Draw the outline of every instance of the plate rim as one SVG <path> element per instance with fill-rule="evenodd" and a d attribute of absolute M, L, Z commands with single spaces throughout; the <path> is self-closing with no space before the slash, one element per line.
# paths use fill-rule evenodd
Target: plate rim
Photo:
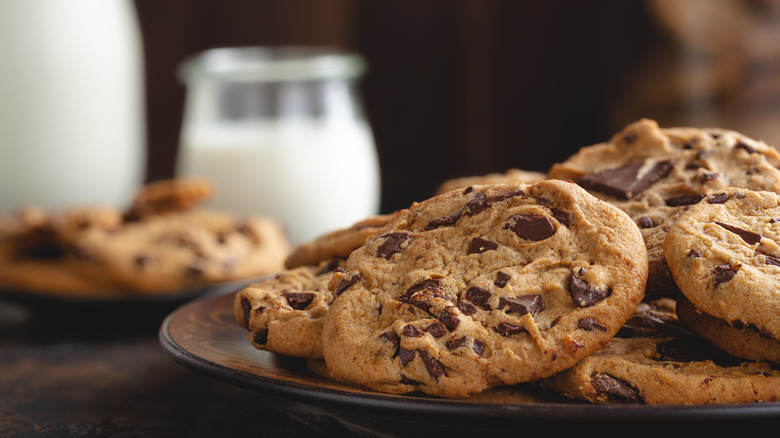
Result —
<path fill-rule="evenodd" d="M 163 319 L 158 332 L 158 339 L 162 348 L 177 363 L 201 374 L 242 388 L 316 406 L 326 403 L 333 406 L 366 412 L 396 411 L 427 416 L 449 416 L 456 415 L 465 419 L 476 417 L 509 420 L 515 419 L 532 420 L 592 420 L 609 419 L 632 420 L 672 420 L 676 419 L 695 420 L 716 418 L 725 420 L 775 418 L 780 417 L 780 402 L 742 403 L 703 405 L 603 405 L 586 403 L 487 403 L 379 393 L 353 393 L 336 389 L 324 388 L 276 379 L 235 369 L 199 356 L 180 345 L 169 332 L 171 322 L 193 306 L 231 294 L 227 293 L 204 296 L 186 303 L 175 309 Z"/>

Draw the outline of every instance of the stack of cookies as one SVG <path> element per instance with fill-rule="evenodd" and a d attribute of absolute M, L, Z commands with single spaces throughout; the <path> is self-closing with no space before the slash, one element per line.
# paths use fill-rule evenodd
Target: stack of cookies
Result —
<path fill-rule="evenodd" d="M 263 217 L 241 217 L 230 212 L 201 208 L 199 204 L 210 197 L 213 188 L 208 181 L 197 179 L 176 179 L 153 182 L 140 189 L 131 205 L 124 209 L 113 207 L 75 207 L 52 211 L 30 206 L 0 219 L 0 289 L 70 297 L 109 297 L 171 294 L 214 283 L 256 277 L 280 270 L 290 249 L 287 238 L 281 226 L 274 220 Z"/>
<path fill-rule="evenodd" d="M 593 403 L 697 404 L 780 401 L 780 296 L 775 282 L 780 270 L 780 158 L 773 147 L 729 130 L 684 128 L 661 129 L 652 120 L 641 120 L 627 127 L 608 142 L 584 148 L 564 162 L 556 164 L 542 177 L 531 171 L 518 182 L 517 171 L 446 182 L 435 196 L 390 215 L 371 218 L 296 248 L 279 274 L 237 292 L 234 302 L 235 319 L 249 330 L 249 341 L 258 349 L 315 360 L 311 368 L 341 382 L 388 393 L 422 393 L 442 397 L 465 397 L 503 385 L 533 384 Z"/>

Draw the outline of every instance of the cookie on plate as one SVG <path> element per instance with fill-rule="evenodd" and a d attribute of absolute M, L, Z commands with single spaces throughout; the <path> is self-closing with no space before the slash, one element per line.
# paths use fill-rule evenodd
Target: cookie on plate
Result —
<path fill-rule="evenodd" d="M 627 126 L 607 142 L 583 148 L 564 162 L 553 165 L 548 172 L 548 177 L 575 181 L 594 195 L 620 208 L 629 214 L 641 230 L 648 252 L 650 267 L 647 289 L 649 295 L 675 293 L 676 286 L 670 274 L 663 252 L 663 243 L 667 230 L 680 214 L 708 194 L 726 187 L 733 187 L 780 192 L 780 155 L 773 147 L 739 133 L 723 129 L 702 129 L 687 127 L 661 129 L 655 121 L 644 119 Z"/>
<path fill-rule="evenodd" d="M 334 258 L 346 258 L 355 249 L 361 246 L 383 226 L 387 224 L 392 215 L 377 215 L 358 221 L 349 227 L 328 232 L 310 241 L 297 245 L 290 253 L 285 262 L 285 267 L 289 269 L 301 266 L 312 265 Z"/>
<path fill-rule="evenodd" d="M 672 273 L 683 295 L 699 313 L 708 315 L 743 333 L 752 332 L 755 337 L 766 340 L 765 344 L 776 347 L 765 352 L 771 356 L 755 356 L 759 352 L 749 350 L 753 344 L 742 343 L 743 352 L 739 351 L 740 343 L 731 342 L 729 347 L 723 348 L 740 357 L 767 359 L 772 356 L 776 362 L 780 351 L 780 195 L 772 192 L 759 192 L 737 188 L 728 188 L 710 194 L 697 204 L 692 206 L 669 228 L 664 245 L 664 252 Z M 728 337 L 702 331 L 702 335 L 715 344 L 729 341 Z"/>
<path fill-rule="evenodd" d="M 628 325 L 628 330 L 623 330 L 605 347 L 568 369 L 537 383 L 542 387 L 559 392 L 570 397 L 598 404 L 714 404 L 780 401 L 780 372 L 767 362 L 743 361 L 728 355 L 687 331 L 676 319 L 674 311 L 662 310 L 659 317 L 658 309 L 640 307 L 632 319 L 651 321 L 652 330 L 643 322 L 641 330 L 636 331 L 637 320 Z"/>
<path fill-rule="evenodd" d="M 127 223 L 118 230 L 91 229 L 80 237 L 71 256 L 85 273 L 97 279 L 114 281 L 121 290 L 158 293 L 218 282 L 251 278 L 280 270 L 289 251 L 289 245 L 281 225 L 273 219 L 262 217 L 240 217 L 224 211 L 198 209 L 189 211 L 150 217 L 142 221 Z"/>
<path fill-rule="evenodd" d="M 435 195 L 441 194 L 454 189 L 463 188 L 473 185 L 498 184 L 502 183 L 521 182 L 528 184 L 532 184 L 547 178 L 545 173 L 540 172 L 511 168 L 502 173 L 491 173 L 483 175 L 469 176 L 454 178 L 444 181 L 436 190 Z"/>
<path fill-rule="evenodd" d="M 322 330 L 325 315 L 328 311 L 333 295 L 327 287 L 333 271 L 344 261 L 336 259 L 332 262 L 323 261 L 317 265 L 307 265 L 285 270 L 248 286 L 237 293 L 234 300 L 234 314 L 238 323 L 250 331 L 248 336 L 250 341 L 256 348 L 289 356 L 314 359 L 322 359 Z"/>
<path fill-rule="evenodd" d="M 464 397 L 492 387 L 536 380 L 565 369 L 605 345 L 632 314 L 642 298 L 647 274 L 647 256 L 639 229 L 623 211 L 597 199 L 572 182 L 550 180 L 530 185 L 522 183 L 476 186 L 439 195 L 397 212 L 379 233 L 349 256 L 343 270 L 335 271 L 329 286 L 335 297 L 324 323 L 323 355 L 330 373 L 337 378 L 378 391 L 397 393 L 420 391 L 437 396 Z"/>

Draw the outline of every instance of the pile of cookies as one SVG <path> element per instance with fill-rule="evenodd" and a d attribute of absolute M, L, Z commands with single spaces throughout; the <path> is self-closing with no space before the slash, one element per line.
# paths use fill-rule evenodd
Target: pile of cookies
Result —
<path fill-rule="evenodd" d="M 226 211 L 202 208 L 200 204 L 212 195 L 212 185 L 207 181 L 193 178 L 156 181 L 140 188 L 131 205 L 126 208 L 95 206 L 74 207 L 51 211 L 32 206 L 0 218 L 0 289 L 72 297 L 102 297 L 172 294 L 212 283 L 257 277 L 280 270 L 291 248 L 283 229 L 277 221 L 263 217 L 242 217 Z"/>
<path fill-rule="evenodd" d="M 389 215 L 377 216 L 295 248 L 277 276 L 251 285 L 234 295 L 235 320 L 249 331 L 249 341 L 259 349 L 313 360 L 311 368 L 341 382 L 388 393 L 422 393 L 443 397 L 467 397 L 502 385 L 533 384 L 593 403 L 698 404 L 780 401 L 780 245 L 780 156 L 773 147 L 738 133 L 722 129 L 660 128 L 653 120 L 640 120 L 601 144 L 585 147 L 566 161 L 553 165 L 547 174 L 509 172 L 472 179 L 446 182 L 435 196 Z"/>

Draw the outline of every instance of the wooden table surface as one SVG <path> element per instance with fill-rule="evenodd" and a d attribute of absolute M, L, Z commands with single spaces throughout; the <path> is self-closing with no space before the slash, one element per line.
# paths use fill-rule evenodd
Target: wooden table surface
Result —
<path fill-rule="evenodd" d="M 160 306 L 153 314 L 140 317 L 130 309 L 126 312 L 96 307 L 83 312 L 57 307 L 37 311 L 13 301 L 0 301 L 0 437 L 182 437 L 264 436 L 297 437 L 352 436 L 357 435 L 335 419 L 311 407 L 249 391 L 199 374 L 175 362 L 160 346 L 157 335 L 161 321 L 171 309 Z"/>

